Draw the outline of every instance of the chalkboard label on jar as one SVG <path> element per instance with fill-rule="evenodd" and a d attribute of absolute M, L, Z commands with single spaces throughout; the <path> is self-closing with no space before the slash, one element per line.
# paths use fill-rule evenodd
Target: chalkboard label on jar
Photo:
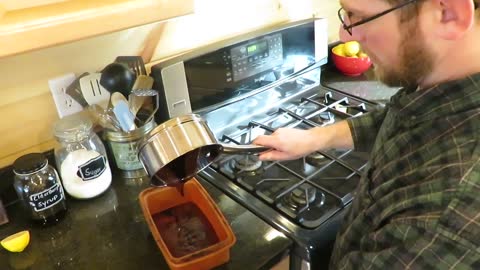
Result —
<path fill-rule="evenodd" d="M 51 187 L 41 192 L 36 193 L 29 196 L 29 203 L 33 208 L 35 212 L 43 211 L 52 207 L 58 203 L 64 200 L 64 195 L 62 187 L 58 184 L 56 184 Z"/>
<path fill-rule="evenodd" d="M 106 158 L 101 155 L 95 158 L 94 158 L 79 166 L 79 171 L 78 169 L 77 174 L 83 181 L 87 181 L 92 180 L 98 178 L 106 169 Z"/>

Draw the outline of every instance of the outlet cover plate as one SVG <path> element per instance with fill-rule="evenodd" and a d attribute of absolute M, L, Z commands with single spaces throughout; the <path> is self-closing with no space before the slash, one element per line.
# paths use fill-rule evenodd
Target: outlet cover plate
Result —
<path fill-rule="evenodd" d="M 60 118 L 82 111 L 83 107 L 76 101 L 66 93 L 67 87 L 75 81 L 76 77 L 74 73 L 69 73 L 62 76 L 50 79 L 48 82 L 51 93 L 55 103 L 58 114 Z"/>

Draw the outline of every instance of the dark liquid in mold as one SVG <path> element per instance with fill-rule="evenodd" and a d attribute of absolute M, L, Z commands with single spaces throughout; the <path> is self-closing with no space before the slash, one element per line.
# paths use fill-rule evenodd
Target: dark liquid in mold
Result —
<path fill-rule="evenodd" d="M 155 225 L 171 254 L 175 257 L 181 257 L 206 248 L 219 242 L 219 239 L 210 223 L 206 217 L 194 203 L 189 202 L 171 208 L 159 213 L 152 215 Z"/>

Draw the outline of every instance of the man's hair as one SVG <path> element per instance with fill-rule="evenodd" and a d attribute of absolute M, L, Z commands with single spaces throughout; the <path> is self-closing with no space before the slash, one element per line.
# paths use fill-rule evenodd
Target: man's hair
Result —
<path fill-rule="evenodd" d="M 416 17 L 419 13 L 420 7 L 423 1 L 419 0 L 418 3 L 407 5 L 400 9 L 400 18 L 401 22 L 409 21 L 410 20 Z M 393 6 L 397 6 L 401 4 L 406 2 L 408 0 L 384 0 Z"/>

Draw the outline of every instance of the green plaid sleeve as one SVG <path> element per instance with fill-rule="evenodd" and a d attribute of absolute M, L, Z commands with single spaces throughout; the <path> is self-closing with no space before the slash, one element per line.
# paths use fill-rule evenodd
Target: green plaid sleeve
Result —
<path fill-rule="evenodd" d="M 459 184 L 443 192 L 442 197 L 438 191 L 427 195 L 419 195 L 402 199 L 396 198 L 400 205 L 429 196 L 431 202 L 429 206 L 424 203 L 418 205 L 417 213 L 387 215 L 384 227 L 376 228 L 372 223 L 371 234 L 367 233 L 361 243 L 364 249 L 349 253 L 340 260 L 334 269 L 470 269 L 480 269 L 480 216 L 479 212 L 480 204 L 478 197 L 480 190 L 480 160 L 478 156 L 473 162 L 468 162 L 469 166 L 464 166 L 466 172 Z M 452 196 L 456 197 L 448 203 L 448 207 L 443 211 L 428 208 L 447 200 Z M 431 185 L 432 191 L 435 184 L 438 190 L 444 181 L 436 180 Z M 480 150 L 478 144 L 475 151 Z"/>
<path fill-rule="evenodd" d="M 353 138 L 354 144 L 355 151 L 370 152 L 372 148 L 379 130 L 382 124 L 386 114 L 387 109 L 386 107 L 368 113 L 358 117 L 353 117 L 346 120 L 348 124 Z"/>
<path fill-rule="evenodd" d="M 476 251 L 452 239 L 439 234 L 418 227 L 408 226 L 401 226 L 397 230 L 408 230 L 409 238 L 407 242 L 399 237 L 392 238 L 389 243 L 388 248 L 380 249 L 374 252 L 358 252 L 343 258 L 336 269 L 438 269 L 480 269 L 480 254 Z M 416 235 L 416 239 L 412 238 Z"/>

